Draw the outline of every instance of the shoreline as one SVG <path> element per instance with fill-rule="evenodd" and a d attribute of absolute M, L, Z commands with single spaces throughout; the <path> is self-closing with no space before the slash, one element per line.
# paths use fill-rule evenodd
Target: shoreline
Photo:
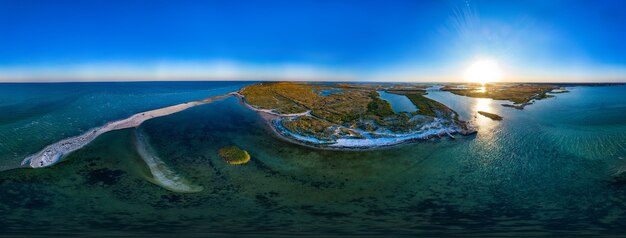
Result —
<path fill-rule="evenodd" d="M 461 128 L 457 126 L 443 126 L 437 118 L 423 131 L 403 134 L 389 133 L 393 137 L 365 138 L 340 138 L 329 143 L 325 143 L 316 138 L 298 135 L 280 129 L 274 124 L 285 118 L 289 118 L 305 116 L 312 116 L 310 110 L 302 113 L 284 114 L 277 113 L 271 110 L 257 108 L 247 103 L 244 96 L 237 91 L 221 95 L 184 103 L 134 114 L 127 118 L 111 122 L 99 127 L 91 129 L 80 135 L 64 139 L 49 145 L 40 151 L 27 157 L 22 161 L 21 165 L 33 168 L 42 168 L 56 164 L 66 155 L 82 148 L 102 134 L 112 131 L 137 127 L 146 121 L 155 118 L 170 115 L 197 106 L 207 104 L 232 96 L 239 98 L 241 103 L 249 109 L 255 111 L 278 138 L 294 144 L 316 149 L 333 150 L 347 150 L 356 151 L 371 150 L 399 145 L 416 141 L 425 141 L 432 138 L 448 136 L 454 139 L 454 134 L 469 135 L 476 133 L 475 130 Z"/>
<path fill-rule="evenodd" d="M 50 166 L 60 161 L 62 157 L 85 146 L 102 134 L 112 131 L 136 127 L 148 120 L 155 118 L 169 115 L 197 106 L 206 104 L 234 95 L 232 92 L 227 94 L 206 98 L 201 100 L 183 103 L 143 112 L 137 113 L 127 118 L 111 122 L 99 127 L 90 130 L 80 135 L 64 139 L 55 143 L 49 145 L 39 152 L 31 155 L 24 159 L 21 164 L 23 166 L 29 166 L 32 168 L 40 168 Z"/>

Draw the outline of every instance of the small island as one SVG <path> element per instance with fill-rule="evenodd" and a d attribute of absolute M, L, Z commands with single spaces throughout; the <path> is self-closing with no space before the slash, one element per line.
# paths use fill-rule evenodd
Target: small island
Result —
<path fill-rule="evenodd" d="M 223 158 L 226 162 L 227 163 L 233 165 L 238 165 L 248 163 L 250 160 L 250 156 L 248 152 L 239 148 L 235 146 L 230 146 L 226 147 L 220 148 L 218 152 L 219 156 Z"/>
<path fill-rule="evenodd" d="M 483 111 L 478 111 L 479 114 L 486 117 L 490 118 L 490 119 L 499 121 L 503 119 L 503 117 L 496 114 Z"/>

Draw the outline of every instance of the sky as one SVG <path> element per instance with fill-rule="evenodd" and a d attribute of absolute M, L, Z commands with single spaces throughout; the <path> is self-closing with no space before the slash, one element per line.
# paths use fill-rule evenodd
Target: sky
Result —
<path fill-rule="evenodd" d="M 325 80 L 348 81 L 412 81 L 419 82 L 462 81 L 464 72 L 474 62 L 486 59 L 496 63 L 502 74 L 501 81 L 558 82 L 626 82 L 626 1 L 597 0 L 503 1 L 496 0 L 382 1 L 305 0 L 276 1 L 130 1 L 0 0 L 0 81 L 20 82 L 37 81 L 125 81 L 148 80 Z"/>

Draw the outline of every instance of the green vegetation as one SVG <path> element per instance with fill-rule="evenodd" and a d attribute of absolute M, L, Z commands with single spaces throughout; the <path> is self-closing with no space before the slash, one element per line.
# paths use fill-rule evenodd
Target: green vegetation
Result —
<path fill-rule="evenodd" d="M 240 93 L 245 96 L 248 103 L 257 107 L 267 109 L 271 109 L 278 113 L 299 113 L 306 112 L 308 109 L 291 100 L 288 96 L 293 93 L 300 94 L 304 97 L 311 97 L 315 94 L 310 90 L 300 87 L 291 87 L 291 85 L 284 83 L 260 83 L 243 88 Z"/>
<path fill-rule="evenodd" d="M 493 120 L 495 120 L 499 121 L 503 119 L 503 117 L 499 116 L 499 115 L 487 112 L 482 111 L 478 111 L 479 114 L 489 118 Z"/>
<path fill-rule="evenodd" d="M 553 96 L 546 94 L 553 90 L 561 88 L 558 86 L 543 84 L 488 84 L 483 87 L 477 84 L 454 84 L 445 86 L 440 90 L 448 91 L 455 94 L 465 96 L 477 98 L 489 98 L 497 100 L 508 100 L 516 104 L 523 104 L 531 102 L 533 100 L 539 100 Z"/>
<path fill-rule="evenodd" d="M 384 100 L 379 98 L 380 95 L 375 91 L 371 91 L 369 96 L 372 100 L 367 106 L 367 114 L 372 115 L 374 115 L 380 117 L 385 117 L 390 116 L 395 114 L 392 108 L 390 103 Z"/>
<path fill-rule="evenodd" d="M 221 148 L 218 152 L 219 156 L 223 158 L 228 164 L 236 165 L 248 163 L 250 159 L 250 156 L 247 151 L 241 149 L 235 146 L 228 146 L 230 147 L 225 147 Z"/>
<path fill-rule="evenodd" d="M 310 111 L 310 116 L 289 117 L 280 122 L 283 127 L 294 134 L 316 138 L 320 140 L 331 140 L 339 138 L 364 138 L 358 129 L 373 133 L 379 129 L 388 130 L 392 132 L 408 132 L 431 120 L 436 117 L 451 119 L 454 124 L 458 122 L 456 114 L 451 109 L 440 103 L 424 97 L 426 85 L 399 84 L 395 85 L 357 84 L 339 84 L 331 86 L 326 85 L 288 82 L 270 82 L 252 85 L 244 88 L 239 92 L 245 97 L 246 102 L 258 108 L 270 110 L 283 115 Z M 378 90 L 386 90 L 391 93 L 406 95 L 419 109 L 417 113 L 428 117 L 410 120 L 417 114 L 395 113 L 388 101 L 381 99 Z M 320 95 L 325 90 L 333 90 L 332 94 Z"/>
<path fill-rule="evenodd" d="M 245 96 L 248 103 L 260 108 L 273 110 L 279 113 L 301 113 L 311 110 L 312 115 L 331 122 L 340 124 L 356 122 L 361 116 L 367 112 L 367 105 L 372 101 L 369 90 L 354 89 L 326 96 L 322 96 L 317 93 L 319 91 L 334 88 L 326 86 L 300 83 L 284 82 L 271 82 L 252 85 L 242 89 L 241 94 Z"/>
<path fill-rule="evenodd" d="M 320 119 L 337 124 L 354 124 L 363 119 L 372 120 L 382 124 L 389 117 L 394 117 L 398 115 L 393 112 L 390 103 L 380 98 L 376 90 L 382 90 L 384 86 L 372 84 L 339 84 L 334 87 L 311 84 L 287 82 L 268 82 L 253 85 L 243 88 L 240 93 L 245 96 L 247 102 L 256 107 L 264 109 L 269 109 L 282 114 L 302 113 L 310 110 L 312 115 Z M 409 85 L 393 85 L 392 90 L 409 94 L 417 92 L 421 93 L 426 86 L 420 85 L 415 86 Z M 344 90 L 341 92 L 323 96 L 316 92 L 331 90 Z M 434 105 L 436 102 L 429 99 L 424 99 L 432 101 Z M 438 108 L 445 107 L 441 104 Z M 432 117 L 436 114 L 430 114 Z"/>
<path fill-rule="evenodd" d="M 301 117 L 287 119 L 282 121 L 282 125 L 287 129 L 293 133 L 301 135 L 314 137 L 321 140 L 330 140 L 333 133 L 332 125 L 335 125 L 329 122 L 315 118 L 307 116 L 303 116 Z"/>

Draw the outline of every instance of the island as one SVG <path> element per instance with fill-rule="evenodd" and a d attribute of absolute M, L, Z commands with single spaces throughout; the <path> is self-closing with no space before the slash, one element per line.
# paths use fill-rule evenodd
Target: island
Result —
<path fill-rule="evenodd" d="M 248 163 L 250 160 L 250 156 L 248 152 L 239 148 L 235 146 L 230 146 L 226 147 L 220 148 L 218 152 L 219 156 L 223 158 L 226 162 L 227 163 L 233 165 L 238 165 Z"/>
<path fill-rule="evenodd" d="M 454 138 L 453 134 L 469 135 L 477 131 L 466 122 L 461 120 L 457 113 L 443 104 L 426 97 L 428 86 L 405 84 L 323 84 L 288 82 L 265 82 L 241 88 L 238 95 L 248 107 L 262 114 L 262 116 L 279 136 L 292 142 L 309 146 L 340 149 L 367 149 L 436 137 L 449 136 Z M 405 96 L 416 106 L 417 110 L 408 112 L 397 112 L 392 109 L 390 102 L 380 98 L 381 93 Z"/>
<path fill-rule="evenodd" d="M 483 85 L 481 84 L 447 84 L 439 90 L 447 91 L 452 93 L 458 95 L 476 98 L 490 98 L 496 100 L 507 100 L 513 103 L 510 104 L 506 103 L 501 106 L 510 107 L 522 110 L 525 106 L 533 104 L 534 101 L 552 97 L 551 93 L 564 93 L 568 92 L 563 86 L 548 84 L 516 83 L 491 83 Z"/>
<path fill-rule="evenodd" d="M 479 114 L 486 117 L 490 118 L 490 119 L 499 121 L 503 119 L 503 117 L 499 115 L 496 114 L 483 111 L 478 111 Z"/>

